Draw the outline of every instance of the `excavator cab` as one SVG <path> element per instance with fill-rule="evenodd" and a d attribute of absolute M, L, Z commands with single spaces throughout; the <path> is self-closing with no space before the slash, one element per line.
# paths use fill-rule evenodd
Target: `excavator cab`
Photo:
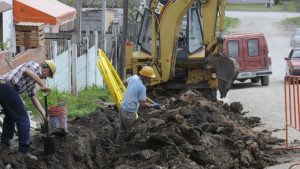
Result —
<path fill-rule="evenodd" d="M 177 46 L 176 51 L 176 55 L 177 61 L 189 59 L 187 58 L 192 54 L 196 53 L 199 51 L 204 49 L 203 36 L 203 34 L 201 22 L 201 18 L 199 14 L 199 10 L 194 5 L 193 7 L 189 9 L 186 15 L 184 15 L 181 26 L 179 34 Z"/>
<path fill-rule="evenodd" d="M 152 0 L 148 9 L 144 9 L 144 14 L 143 16 L 138 39 L 139 50 L 133 53 L 133 46 L 128 43 L 126 45 L 126 75 L 129 76 L 133 74 L 137 74 L 141 67 L 146 66 L 152 66 L 157 77 L 152 81 L 151 86 L 161 86 L 167 89 L 197 89 L 202 90 L 205 96 L 216 98 L 216 92 L 218 88 L 222 97 L 225 97 L 234 79 L 238 72 L 237 64 L 230 58 L 225 56 L 221 53 L 222 43 L 215 35 L 219 13 L 221 9 L 226 10 L 220 7 L 224 3 L 224 0 L 209 1 L 203 1 L 187 0 L 183 1 L 165 0 Z"/>
<path fill-rule="evenodd" d="M 179 35 L 177 37 L 177 44 L 176 51 L 177 59 L 187 59 L 189 55 L 203 49 L 204 44 L 203 43 L 203 34 L 201 26 L 201 20 L 198 9 L 195 6 L 190 9 L 186 15 L 184 15 L 180 29 Z M 140 31 L 139 37 L 138 39 L 138 43 L 142 50 L 150 54 L 151 54 L 151 42 L 152 38 L 151 13 L 148 9 L 145 9 L 144 17 Z"/>

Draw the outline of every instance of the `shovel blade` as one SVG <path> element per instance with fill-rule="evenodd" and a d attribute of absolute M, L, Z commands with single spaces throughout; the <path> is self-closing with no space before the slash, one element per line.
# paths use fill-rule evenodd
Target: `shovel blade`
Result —
<path fill-rule="evenodd" d="M 47 154 L 54 154 L 55 152 L 55 137 L 53 136 L 48 136 L 50 137 L 45 137 L 43 138 L 44 144 L 44 152 Z"/>

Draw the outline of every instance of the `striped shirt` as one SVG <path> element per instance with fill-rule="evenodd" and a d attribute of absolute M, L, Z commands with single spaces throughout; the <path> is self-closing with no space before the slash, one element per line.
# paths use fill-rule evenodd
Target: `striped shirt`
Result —
<path fill-rule="evenodd" d="M 27 92 L 29 97 L 35 96 L 36 95 L 35 88 L 36 82 L 30 77 L 26 74 L 25 75 L 25 71 L 30 70 L 31 70 L 39 76 L 41 74 L 42 70 L 39 64 L 35 62 L 31 61 L 21 65 L 2 76 L 0 79 L 4 79 L 5 81 L 10 83 L 15 86 L 15 87 L 19 94 L 25 92 Z"/>

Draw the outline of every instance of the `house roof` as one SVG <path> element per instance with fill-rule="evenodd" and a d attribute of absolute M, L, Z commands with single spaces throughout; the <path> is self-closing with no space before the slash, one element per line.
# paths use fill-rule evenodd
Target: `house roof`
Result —
<path fill-rule="evenodd" d="M 6 12 L 7 11 L 13 8 L 12 7 L 12 6 L 4 1 L 0 1 L 0 13 Z"/>
<path fill-rule="evenodd" d="M 60 2 L 56 0 L 14 0 L 14 22 L 40 22 L 52 25 L 61 25 L 70 21 L 74 20 L 76 17 L 76 11 L 75 9 Z"/>

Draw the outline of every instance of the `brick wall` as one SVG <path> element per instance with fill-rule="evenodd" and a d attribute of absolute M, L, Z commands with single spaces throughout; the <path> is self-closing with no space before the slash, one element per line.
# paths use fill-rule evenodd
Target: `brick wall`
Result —
<path fill-rule="evenodd" d="M 43 61 L 45 59 L 44 50 L 44 46 L 39 46 L 38 48 L 26 50 L 25 52 L 20 53 L 14 57 L 13 56 L 12 64 L 13 68 L 14 68 L 26 62 L 31 61 L 35 61 L 39 63 Z M 9 54 L 8 52 L 1 52 L 0 55 L 0 76 L 6 73 L 10 70 L 7 62 Z"/>
<path fill-rule="evenodd" d="M 5 52 L 0 52 L 0 76 L 2 75 L 9 70 L 9 67 L 6 60 L 8 58 L 9 54 L 9 52 L 7 51 L 3 51 Z"/>

